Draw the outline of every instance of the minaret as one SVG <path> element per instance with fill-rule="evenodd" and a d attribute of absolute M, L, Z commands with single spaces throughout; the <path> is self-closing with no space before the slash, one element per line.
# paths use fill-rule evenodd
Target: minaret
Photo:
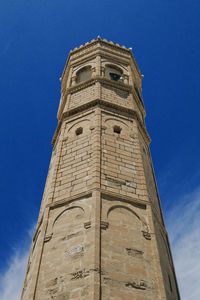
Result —
<path fill-rule="evenodd" d="M 21 300 L 81 300 L 161 300 L 180 300 L 168 238 L 163 219 L 149 148 L 150 139 L 144 123 L 145 113 L 141 84 L 142 76 L 130 49 L 99 38 L 71 51 L 62 75 L 61 97 L 58 112 L 58 124 L 52 141 L 53 150 L 38 221 L 31 248 Z"/>

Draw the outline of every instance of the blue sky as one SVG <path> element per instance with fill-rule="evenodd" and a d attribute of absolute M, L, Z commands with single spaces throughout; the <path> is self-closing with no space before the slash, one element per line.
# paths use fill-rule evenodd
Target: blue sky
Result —
<path fill-rule="evenodd" d="M 0 117 L 0 162 L 1 170 L 0 193 L 1 197 L 0 226 L 1 239 L 0 250 L 0 298 L 4 300 L 15 300 L 19 298 L 30 240 L 37 218 L 51 154 L 51 140 L 57 123 L 56 116 L 60 94 L 60 78 L 70 50 L 98 36 L 131 48 L 142 74 L 144 74 L 143 87 L 143 95 L 147 115 L 146 122 L 148 131 L 152 139 L 151 149 L 156 176 L 167 228 L 169 232 L 182 299 L 200 300 L 200 289 L 194 280 L 200 278 L 200 245 L 199 241 L 200 227 L 199 215 L 200 209 L 200 164 L 199 155 L 200 137 L 199 132 L 200 86 L 199 82 L 200 48 L 200 2 L 196 0 L 164 0 L 129 0 L 125 1 L 113 0 L 94 1 L 90 0 L 39 0 L 0 0 L 0 64 L 1 68 L 0 77 L 1 104 Z"/>

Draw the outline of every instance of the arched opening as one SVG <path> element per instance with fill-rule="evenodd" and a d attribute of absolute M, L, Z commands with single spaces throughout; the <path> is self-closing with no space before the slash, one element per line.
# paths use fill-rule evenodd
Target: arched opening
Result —
<path fill-rule="evenodd" d="M 122 70 L 120 68 L 110 65 L 106 65 L 105 70 L 105 77 L 114 81 L 124 82 L 123 81 L 122 74 L 123 74 Z"/>
<path fill-rule="evenodd" d="M 76 75 L 76 82 L 79 83 L 80 83 L 89 79 L 92 77 L 92 71 L 90 66 L 86 66 L 88 67 L 85 67 L 78 71 Z"/>

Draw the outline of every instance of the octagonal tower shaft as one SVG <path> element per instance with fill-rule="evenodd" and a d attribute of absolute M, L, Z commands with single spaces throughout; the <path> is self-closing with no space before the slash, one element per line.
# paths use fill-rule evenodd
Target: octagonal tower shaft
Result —
<path fill-rule="evenodd" d="M 145 113 L 141 90 L 141 75 L 130 49 L 98 38 L 70 52 L 62 77 L 61 99 L 58 111 L 58 125 L 52 142 L 53 150 L 37 225 L 31 248 L 21 300 L 73 299 L 94 300 L 135 300 L 180 299 L 167 234 L 163 220 L 149 149 L 150 138 L 146 130 L 144 119 Z"/>

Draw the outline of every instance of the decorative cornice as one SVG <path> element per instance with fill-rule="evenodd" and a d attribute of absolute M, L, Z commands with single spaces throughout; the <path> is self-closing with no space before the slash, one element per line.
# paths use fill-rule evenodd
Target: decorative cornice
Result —
<path fill-rule="evenodd" d="M 134 197 L 134 193 L 132 197 L 108 191 L 100 190 L 101 194 L 101 196 L 106 197 L 113 198 L 113 199 L 122 201 L 131 203 L 138 207 L 142 209 L 146 209 L 147 205 L 151 205 L 149 204 L 151 203 L 145 200 L 141 200 L 137 198 Z"/>
<path fill-rule="evenodd" d="M 54 202 L 50 202 L 52 203 L 47 204 L 47 208 L 48 207 L 51 209 L 61 206 L 62 206 L 67 203 L 80 199 L 87 197 L 90 197 L 92 194 L 92 190 L 85 192 L 77 194 L 77 195 L 69 197 L 65 197 L 67 198 Z"/>
<path fill-rule="evenodd" d="M 110 79 L 104 77 L 98 76 L 96 76 L 91 79 L 89 79 L 81 83 L 71 87 L 66 90 L 66 94 L 71 93 L 71 94 L 92 85 L 97 82 L 104 83 L 109 84 L 107 85 L 117 88 L 121 87 L 119 88 L 126 91 L 130 91 L 132 90 L 132 86 L 124 83 L 122 82 L 116 82 Z"/>
<path fill-rule="evenodd" d="M 62 124 L 63 120 L 65 120 L 68 116 L 78 114 L 76 113 L 82 112 L 85 110 L 98 105 L 101 107 L 105 107 L 113 109 L 117 109 L 116 110 L 119 114 L 121 113 L 125 113 L 131 116 L 137 120 L 142 130 L 142 132 L 144 136 L 144 138 L 148 144 L 152 141 L 151 140 L 145 127 L 140 118 L 138 114 L 135 110 L 122 106 L 103 100 L 99 99 L 95 99 L 95 100 L 88 102 L 75 108 L 71 109 L 64 113 L 63 114 L 61 119 L 59 122 L 52 140 L 52 145 L 54 146 L 58 133 Z"/>
<path fill-rule="evenodd" d="M 65 90 L 65 95 L 64 93 L 63 97 L 59 110 L 58 114 L 58 118 L 60 118 L 61 115 L 65 105 L 67 98 L 68 95 L 84 89 L 90 86 L 95 84 L 97 82 L 103 83 L 115 88 L 119 88 L 125 91 L 132 92 L 139 108 L 144 116 L 146 115 L 146 113 L 144 107 L 144 106 L 139 99 L 137 93 L 136 93 L 134 88 L 132 85 L 126 84 L 122 82 L 116 82 L 110 79 L 104 77 L 98 76 L 96 76 L 92 78 L 80 83 L 70 87 L 69 88 Z"/>
<path fill-rule="evenodd" d="M 117 42 L 116 44 L 111 41 L 109 41 L 106 39 L 102 39 L 99 37 L 96 38 L 98 39 L 94 39 L 89 42 L 86 42 L 85 44 L 75 48 L 72 51 L 71 49 L 71 54 L 76 53 L 80 51 L 84 48 L 85 49 L 90 47 L 95 44 L 100 43 L 105 45 L 109 45 L 109 47 L 111 47 L 121 51 L 124 51 L 129 53 L 131 52 L 131 48 L 128 48 L 122 45 L 121 47 Z"/>
<path fill-rule="evenodd" d="M 54 202 L 50 203 L 45 207 L 49 207 L 51 209 L 61 206 L 70 202 L 78 200 L 83 198 L 92 196 L 92 194 L 93 192 L 98 190 L 100 193 L 102 197 L 109 197 L 114 199 L 117 200 L 128 202 L 134 204 L 134 205 L 140 207 L 138 208 L 146 209 L 147 205 L 151 205 L 149 204 L 151 203 L 145 200 L 141 200 L 137 198 L 134 197 L 134 193 L 132 197 L 124 195 L 121 195 L 117 193 L 110 192 L 100 189 L 91 189 L 86 192 L 80 193 L 74 196 L 69 197 L 65 197 L 67 198 Z"/>

